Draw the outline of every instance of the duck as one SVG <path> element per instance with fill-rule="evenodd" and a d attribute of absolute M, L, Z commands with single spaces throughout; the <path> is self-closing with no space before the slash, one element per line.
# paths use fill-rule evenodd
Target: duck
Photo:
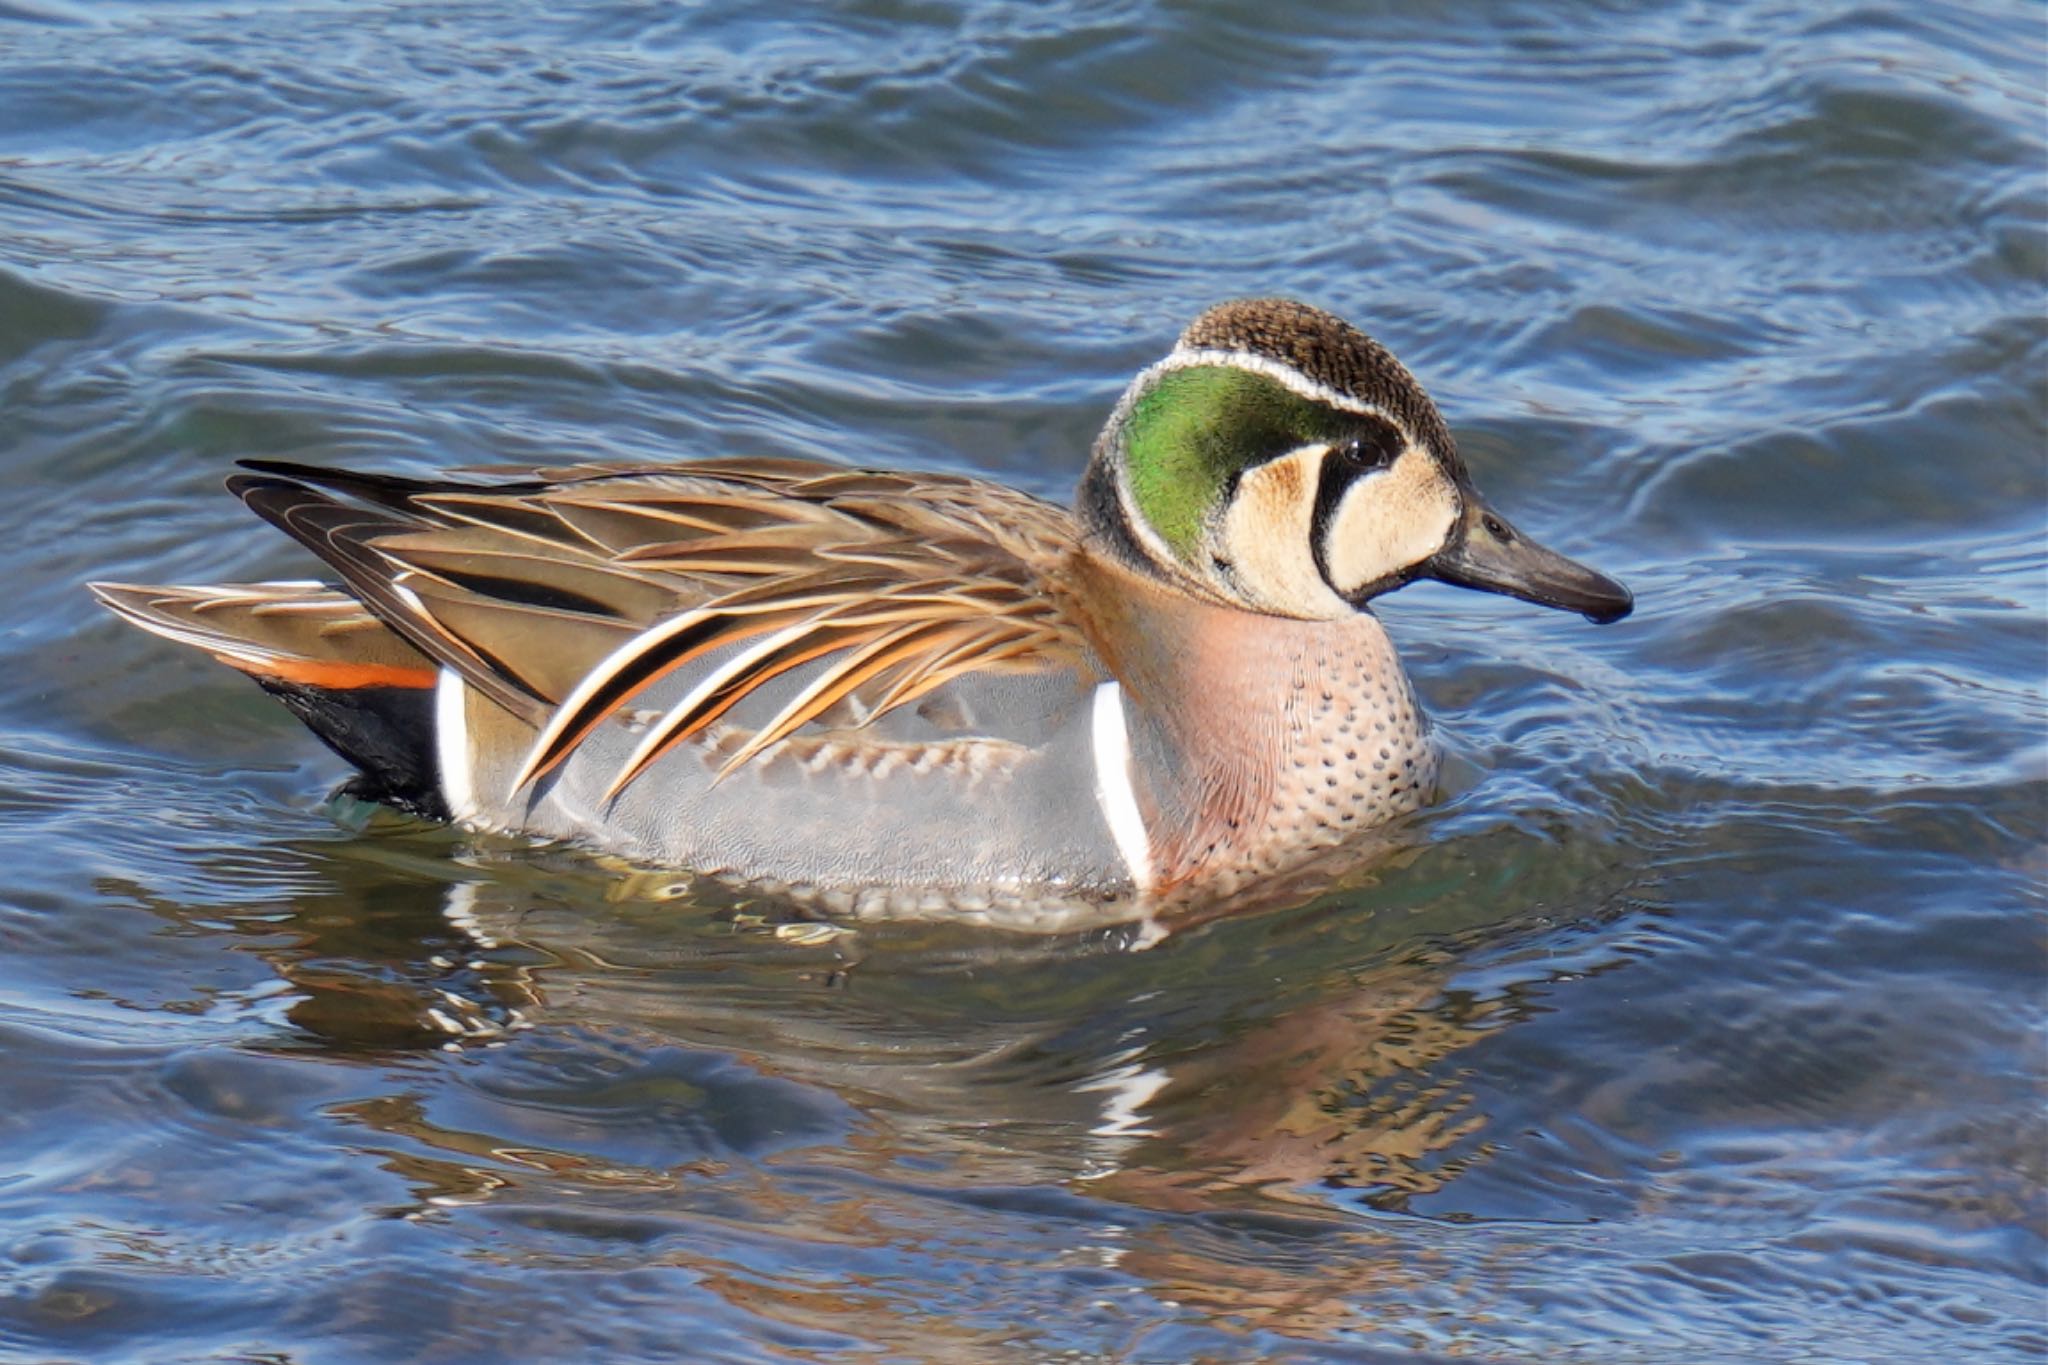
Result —
<path fill-rule="evenodd" d="M 140 629 L 200 650 L 255 680 L 355 769 L 353 794 L 472 831 L 577 845 L 629 868 L 671 869 L 788 898 L 827 917 L 942 919 L 1050 932 L 1219 903 L 1417 811 L 1435 799 L 1441 752 L 1373 601 L 1426 578 L 1615 622 L 1633 609 L 1625 586 L 1530 539 L 1480 497 L 1437 405 L 1389 350 L 1334 314 L 1288 299 L 1240 299 L 1206 309 L 1122 393 L 1095 441 L 1070 510 L 999 483 L 951 473 L 861 469 L 820 459 L 714 456 L 671 463 L 465 469 L 435 479 L 248 459 L 226 485 L 251 511 L 317 556 L 332 580 L 196 586 L 92 583 L 99 602 Z"/>

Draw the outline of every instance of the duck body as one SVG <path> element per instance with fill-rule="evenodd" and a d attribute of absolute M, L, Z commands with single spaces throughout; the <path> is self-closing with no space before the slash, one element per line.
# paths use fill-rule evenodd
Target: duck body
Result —
<path fill-rule="evenodd" d="M 364 794 L 481 830 L 576 841 L 637 865 L 691 870 L 855 917 L 941 917 L 1052 931 L 1224 899 L 1425 804 L 1435 790 L 1436 750 L 1370 597 L 1426 573 L 1611 618 L 1628 609 L 1620 586 L 1525 542 L 1475 499 L 1434 406 L 1390 355 L 1337 319 L 1297 304 L 1262 299 L 1212 308 L 1126 393 L 1098 442 L 1073 513 L 985 480 L 770 459 L 476 472 L 424 481 L 260 461 L 229 485 L 254 511 L 313 550 L 341 581 L 181 588 L 97 583 L 100 599 L 135 625 L 206 651 L 255 678 L 360 770 Z"/>

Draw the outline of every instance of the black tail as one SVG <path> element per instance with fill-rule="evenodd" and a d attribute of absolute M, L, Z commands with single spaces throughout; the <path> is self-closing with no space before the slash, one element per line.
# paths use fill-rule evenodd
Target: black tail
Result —
<path fill-rule="evenodd" d="M 364 799 L 381 802 L 429 819 L 446 820 L 450 817 L 440 789 L 434 726 L 434 690 L 393 686 L 330 688 L 252 675 L 329 747 L 360 770 L 350 789 Z"/>

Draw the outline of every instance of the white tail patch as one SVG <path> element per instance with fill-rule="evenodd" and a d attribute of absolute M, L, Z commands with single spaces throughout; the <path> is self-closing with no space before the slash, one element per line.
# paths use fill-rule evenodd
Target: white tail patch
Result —
<path fill-rule="evenodd" d="M 1131 755 L 1120 684 L 1113 680 L 1100 684 L 1093 693 L 1092 732 L 1097 798 L 1112 837 L 1139 892 L 1150 890 L 1153 879 L 1150 857 L 1150 841 L 1138 806 L 1131 769 Z"/>
<path fill-rule="evenodd" d="M 435 700 L 435 737 L 441 792 L 452 819 L 458 822 L 475 822 L 479 812 L 475 797 L 475 768 L 467 715 L 469 686 L 453 668 L 444 667 L 439 670 Z"/>

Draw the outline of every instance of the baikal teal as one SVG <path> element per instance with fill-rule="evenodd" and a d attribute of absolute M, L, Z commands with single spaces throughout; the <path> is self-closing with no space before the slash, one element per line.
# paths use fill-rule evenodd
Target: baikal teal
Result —
<path fill-rule="evenodd" d="M 826 7 L 354 0 L 0 0 L 0 1361 L 954 1362 L 2020 1362 L 2047 1356 L 2048 1172 L 2041 1135 L 2048 679 L 2048 193 L 2040 6 L 2012 3 L 1036 3 L 852 0 Z M 1101 878 L 1069 911 L 976 905 L 961 866 L 1027 846 L 989 801 L 939 839 L 939 799 L 870 803 L 863 790 L 944 791 L 935 746 L 993 709 L 1024 762 L 1061 753 L 1027 847 Z M 1123 919 L 1123 889 L 1202 868 L 1149 754 L 1242 744 L 1221 790 L 1304 792 L 1286 828 L 1368 831 L 1190 876 L 1191 904 Z M 734 689 L 676 710 L 715 675 L 707 653 L 615 708 L 583 679 L 675 613 L 686 558 L 749 553 L 776 625 L 721 647 Z M 1195 323 L 1225 300 L 1298 299 L 1367 331 L 1420 380 L 1344 381 L 1336 347 L 1305 357 L 1272 307 L 1259 339 Z M 1347 687 L 1369 736 L 1277 766 L 1263 710 L 1297 658 L 1365 654 L 1299 673 L 1305 707 Z M 788 573 L 843 536 L 837 635 L 793 634 Z M 1502 525 L 1629 585 L 1636 609 L 1555 565 L 1508 582 L 1474 489 Z M 751 834 L 681 849 L 661 803 L 685 776 L 711 819 Z M 1055 593 L 1029 565 L 1078 545 L 1122 590 Z M 271 587 L 112 595 L 195 650 L 129 627 L 86 591 L 91 582 Z M 528 766 L 550 834 L 499 803 Z M 225 477 L 310 537 L 298 544 L 221 491 Z M 382 786 L 308 732 L 289 705 L 352 747 Z M 445 641 L 507 642 L 500 674 Z M 925 746 L 810 753 L 823 735 Z M 287 706 L 208 656 L 275 679 Z"/>
<path fill-rule="evenodd" d="M 340 580 L 178 588 L 96 583 L 95 594 L 124 619 L 246 672 L 361 771 L 354 792 L 477 830 L 574 840 L 638 864 L 684 868 L 861 919 L 923 916 L 1051 932 L 1143 918 L 1152 932 L 1315 863 L 1355 862 L 1386 844 L 1361 838 L 1434 796 L 1438 759 L 1390 641 L 1367 602 L 1424 576 L 1615 620 L 1632 610 L 1627 590 L 1518 534 L 1478 496 L 1434 404 L 1385 348 L 1330 314 L 1286 300 L 1250 300 L 1209 309 L 1131 385 L 1096 444 L 1074 514 L 985 481 L 850 470 L 816 462 L 731 459 L 418 480 L 257 461 L 228 485 L 253 511 L 315 552 Z"/>

